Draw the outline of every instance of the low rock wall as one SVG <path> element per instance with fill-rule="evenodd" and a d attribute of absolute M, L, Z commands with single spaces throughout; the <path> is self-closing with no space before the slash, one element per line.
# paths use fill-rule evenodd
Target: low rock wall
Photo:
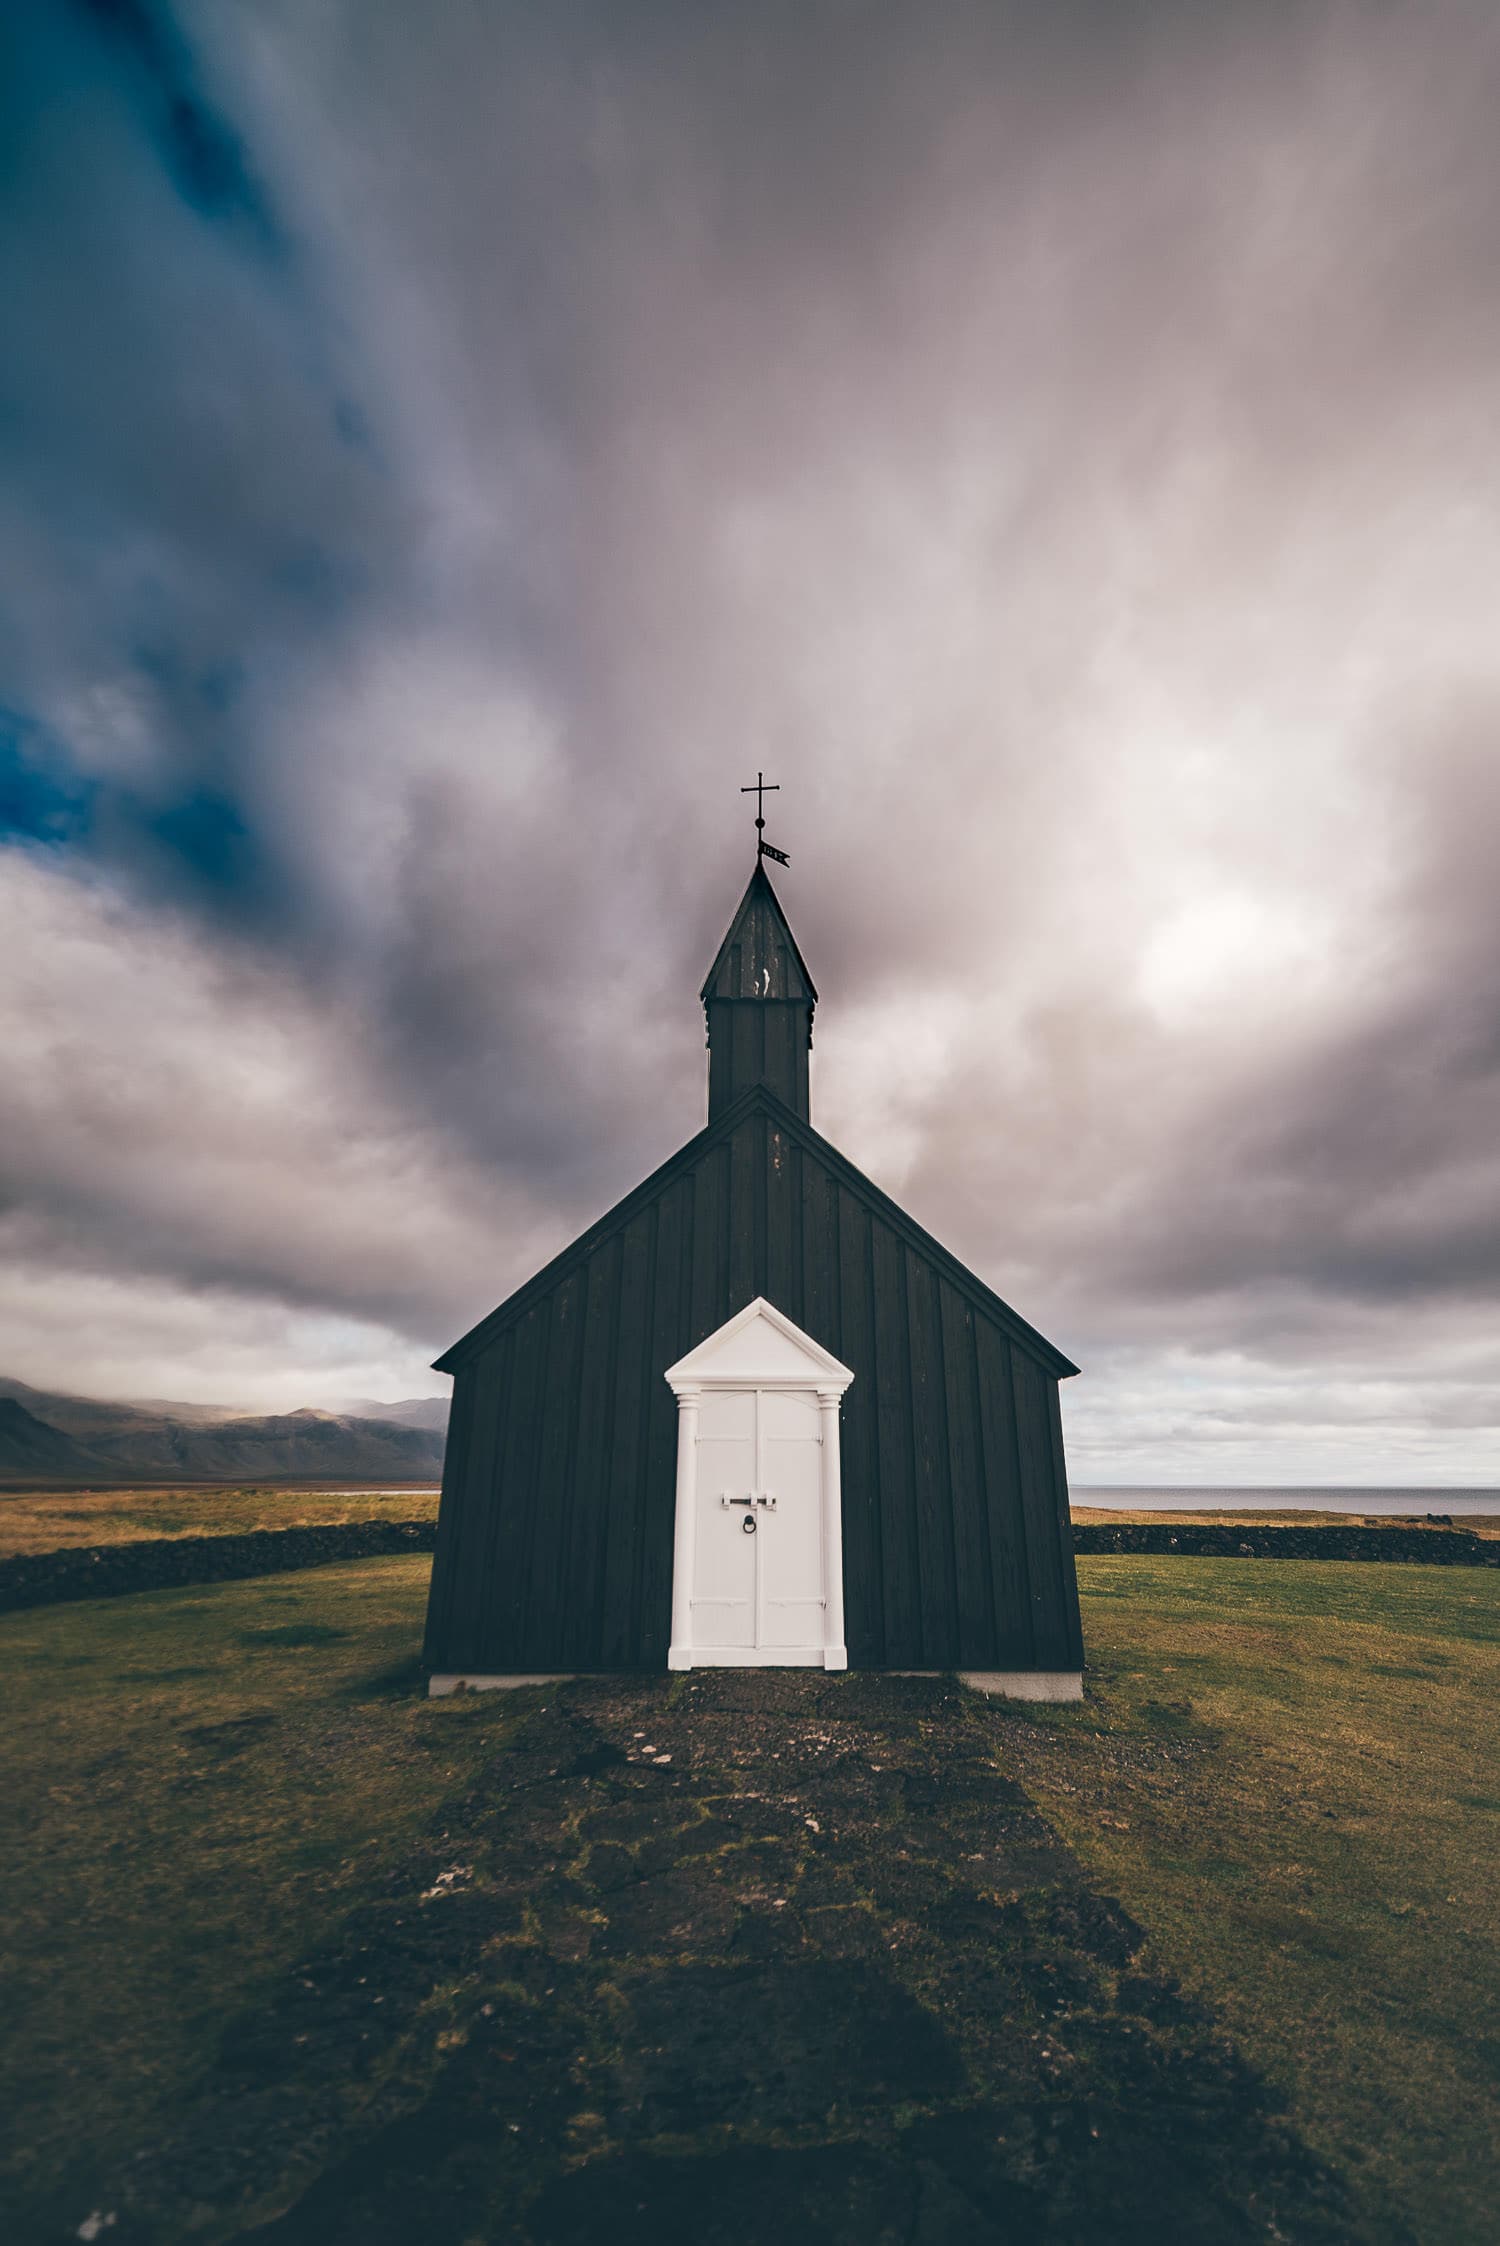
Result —
<path fill-rule="evenodd" d="M 208 1583 L 306 1568 L 367 1557 L 433 1550 L 436 1523 L 358 1522 L 64 1549 L 0 1560 L 0 1612 L 77 1599 Z"/>
<path fill-rule="evenodd" d="M 350 1523 L 67 1549 L 0 1560 L 0 1613 L 65 1601 L 240 1579 L 369 1557 L 433 1550 L 437 1525 L 431 1522 Z M 1224 1527 L 1195 1524 L 1074 1524 L 1073 1540 L 1076 1553 L 1352 1560 L 1494 1567 L 1500 1564 L 1500 1541 L 1487 1541 L 1468 1531 L 1397 1526 Z"/>
<path fill-rule="evenodd" d="M 1489 1541 L 1467 1530 L 1398 1525 L 1384 1526 L 1341 1525 L 1275 1526 L 1098 1522 L 1073 1525 L 1073 1547 L 1078 1554 L 1126 1554 L 1401 1562 L 1471 1566 L 1500 1566 L 1500 1540 Z"/>

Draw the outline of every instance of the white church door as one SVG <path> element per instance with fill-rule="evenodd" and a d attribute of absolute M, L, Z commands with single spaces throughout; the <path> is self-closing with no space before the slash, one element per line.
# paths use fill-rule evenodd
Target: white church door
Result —
<path fill-rule="evenodd" d="M 823 1651 L 825 1590 L 823 1576 L 819 1407 L 816 1393 L 770 1390 L 757 1392 L 762 1505 L 754 1542 L 758 1558 L 758 1645 L 764 1649 L 803 1647 Z"/>
<path fill-rule="evenodd" d="M 809 1661 L 822 1662 L 825 1641 L 819 1408 L 816 1392 L 724 1389 L 703 1395 L 698 1407 L 696 1517 L 691 1602 L 693 1646 L 705 1653 L 736 1656 L 752 1666 L 774 1650 L 800 1649 Z"/>
<path fill-rule="evenodd" d="M 838 1408 L 853 1374 L 764 1300 L 757 1300 L 667 1372 L 680 1412 L 670 1667 L 792 1665 L 845 1667 Z"/>

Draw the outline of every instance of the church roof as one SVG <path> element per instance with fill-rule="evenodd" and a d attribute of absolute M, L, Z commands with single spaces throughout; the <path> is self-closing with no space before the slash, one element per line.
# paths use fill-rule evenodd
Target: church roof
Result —
<path fill-rule="evenodd" d="M 699 995 L 705 1003 L 711 999 L 792 999 L 816 1002 L 818 993 L 760 857 Z"/>
<path fill-rule="evenodd" d="M 747 1117 L 762 1109 L 780 1131 L 802 1147 L 840 1183 L 1002 1328 L 1008 1337 L 1056 1377 L 1071 1377 L 1080 1369 L 1023 1318 L 763 1083 L 751 1086 L 708 1125 L 438 1358 L 433 1369 L 453 1373 L 545 1294 L 572 1262 L 585 1256 L 696 1165 L 710 1148 L 731 1137 Z"/>

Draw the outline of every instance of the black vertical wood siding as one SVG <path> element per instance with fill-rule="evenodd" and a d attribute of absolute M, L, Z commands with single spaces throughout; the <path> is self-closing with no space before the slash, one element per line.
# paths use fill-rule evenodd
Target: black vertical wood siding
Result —
<path fill-rule="evenodd" d="M 714 1121 L 749 1085 L 763 1081 L 804 1121 L 810 1115 L 810 1003 L 779 1000 L 710 1001 L 706 1007 L 709 1048 L 709 1118 Z"/>
<path fill-rule="evenodd" d="M 1037 1360 L 957 1279 L 764 1108 L 754 1107 L 717 1140 L 700 1145 L 614 1228 L 593 1236 L 458 1365 L 425 1648 L 429 1667 L 445 1671 L 663 1669 L 669 1640 L 677 1414 L 664 1369 L 761 1294 L 854 1369 L 841 1420 L 846 1623 L 853 1667 L 1077 1670 L 1081 1651 L 1055 1372 Z"/>

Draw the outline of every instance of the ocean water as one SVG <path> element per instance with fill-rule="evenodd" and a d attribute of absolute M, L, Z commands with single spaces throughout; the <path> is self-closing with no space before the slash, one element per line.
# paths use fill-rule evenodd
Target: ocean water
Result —
<path fill-rule="evenodd" d="M 1358 1486 L 1282 1487 L 1092 1485 L 1070 1482 L 1070 1493 L 1074 1506 L 1162 1511 L 1278 1511 L 1301 1510 L 1369 1515 L 1500 1514 L 1500 1488 L 1489 1486 L 1466 1487 Z"/>

